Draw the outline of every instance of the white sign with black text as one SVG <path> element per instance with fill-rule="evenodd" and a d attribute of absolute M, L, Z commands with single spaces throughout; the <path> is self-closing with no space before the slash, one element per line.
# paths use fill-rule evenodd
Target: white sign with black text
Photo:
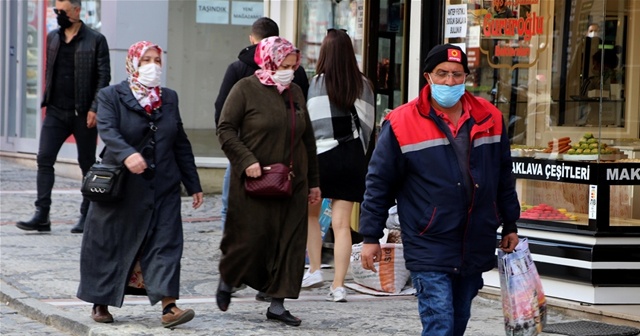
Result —
<path fill-rule="evenodd" d="M 445 28 L 445 38 L 463 37 L 461 38 L 467 37 L 467 4 L 461 5 L 450 5 L 446 7 Z"/>
<path fill-rule="evenodd" d="M 245 25 L 249 26 L 253 24 L 256 20 L 264 16 L 263 14 L 264 10 L 264 2 L 233 1 L 232 4 L 232 12 L 231 25 Z"/>
<path fill-rule="evenodd" d="M 229 24 L 229 0 L 197 0 L 196 5 L 196 23 L 213 24 Z"/>

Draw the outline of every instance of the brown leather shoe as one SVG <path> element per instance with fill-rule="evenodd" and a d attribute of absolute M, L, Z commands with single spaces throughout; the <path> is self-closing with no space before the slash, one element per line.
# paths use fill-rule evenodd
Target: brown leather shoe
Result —
<path fill-rule="evenodd" d="M 187 309 L 185 310 L 179 309 L 174 303 L 170 303 L 164 308 L 162 318 L 162 325 L 166 328 L 171 328 L 181 324 L 187 323 L 193 319 L 196 313 L 191 309 Z"/>
<path fill-rule="evenodd" d="M 91 316 L 91 317 L 95 322 L 102 323 L 110 323 L 114 322 L 113 316 L 109 313 L 107 305 L 99 305 L 95 304 L 92 309 Z"/>

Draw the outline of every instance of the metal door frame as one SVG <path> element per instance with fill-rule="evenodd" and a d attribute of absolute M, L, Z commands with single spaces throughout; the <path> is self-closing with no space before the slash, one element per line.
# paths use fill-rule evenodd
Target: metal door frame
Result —
<path fill-rule="evenodd" d="M 26 111 L 26 66 L 27 62 L 26 51 L 26 39 L 27 29 L 23 29 L 27 24 L 28 2 L 20 0 L 0 1 L 0 18 L 4 24 L 0 27 L 3 32 L 0 37 L 0 79 L 0 122 L 0 150 L 10 152 L 16 152 L 37 153 L 38 147 L 39 132 L 42 122 L 42 110 L 37 108 L 36 125 L 36 134 L 34 138 L 24 138 L 22 132 L 22 126 L 23 115 Z M 42 50 L 43 41 L 41 37 L 44 27 L 43 10 L 44 2 L 37 1 L 35 10 L 38 16 L 37 28 L 39 32 L 37 44 L 38 50 Z M 42 95 L 42 55 L 38 56 L 38 101 Z"/>

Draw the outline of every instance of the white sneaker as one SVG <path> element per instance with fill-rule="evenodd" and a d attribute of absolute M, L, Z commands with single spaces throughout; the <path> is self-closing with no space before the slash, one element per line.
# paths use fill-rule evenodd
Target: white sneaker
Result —
<path fill-rule="evenodd" d="M 343 287 L 339 287 L 335 289 L 334 289 L 330 287 L 330 291 L 327 296 L 326 299 L 327 301 L 342 302 L 347 302 L 346 298 L 347 294 L 346 293 L 346 289 Z"/>
<path fill-rule="evenodd" d="M 303 276 L 302 284 L 301 288 L 315 288 L 322 287 L 323 283 L 323 276 L 322 271 L 319 269 L 312 273 L 310 273 L 308 269 Z"/>

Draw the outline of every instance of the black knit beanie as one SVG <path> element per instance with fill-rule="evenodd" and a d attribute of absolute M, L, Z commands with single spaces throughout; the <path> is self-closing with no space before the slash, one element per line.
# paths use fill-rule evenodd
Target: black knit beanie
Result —
<path fill-rule="evenodd" d="M 423 70 L 424 73 L 429 73 L 439 64 L 445 62 L 453 62 L 460 63 L 463 67 L 465 73 L 469 74 L 470 72 L 468 66 L 467 56 L 460 47 L 450 44 L 442 44 L 434 47 L 430 50 L 425 60 L 425 64 Z"/>

